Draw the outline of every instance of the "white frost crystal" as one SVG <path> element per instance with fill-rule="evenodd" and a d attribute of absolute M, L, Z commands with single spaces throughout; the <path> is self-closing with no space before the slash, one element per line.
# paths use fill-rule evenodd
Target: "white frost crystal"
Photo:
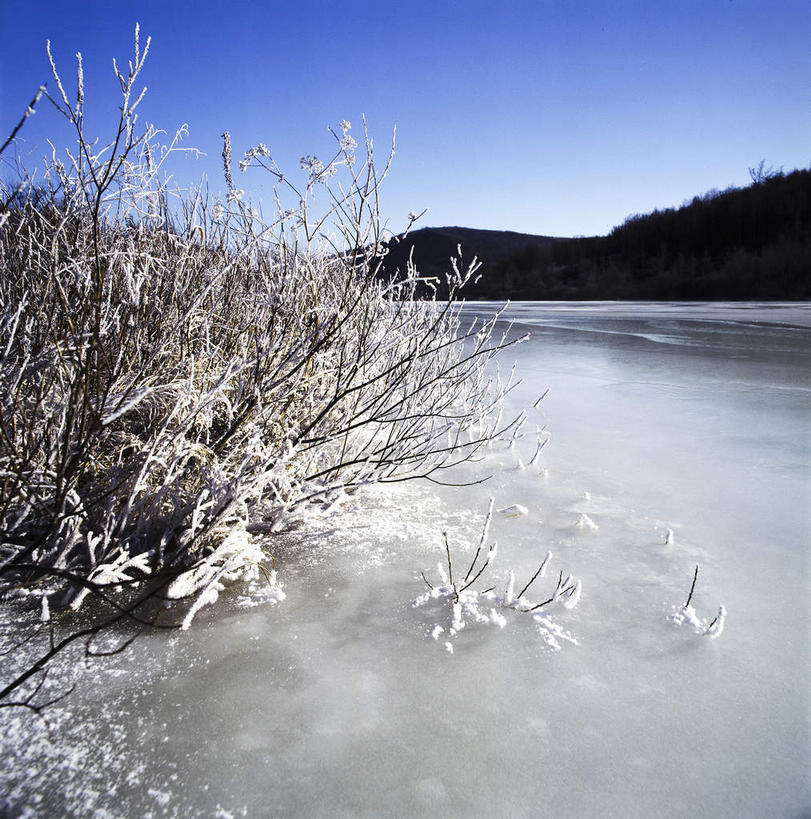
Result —
<path fill-rule="evenodd" d="M 515 589 L 514 591 L 515 578 L 514 573 L 511 569 L 508 574 L 507 582 L 505 588 L 503 601 L 503 605 L 508 606 L 512 605 L 515 601 Z"/>
<path fill-rule="evenodd" d="M 506 625 L 506 619 L 503 614 L 493 609 L 490 614 L 490 620 L 493 624 L 499 626 L 502 630 Z"/>
<path fill-rule="evenodd" d="M 187 630 L 199 609 L 216 601 L 226 582 L 233 582 L 238 580 L 251 581 L 257 579 L 264 554 L 259 546 L 242 526 L 236 526 L 214 551 L 195 566 L 177 577 L 170 585 L 166 592 L 167 599 L 178 599 L 196 595 L 194 600 L 180 628 Z M 276 578 L 276 572 L 271 571 L 268 578 L 269 590 L 264 599 L 273 603 L 283 600 L 286 596 Z"/>

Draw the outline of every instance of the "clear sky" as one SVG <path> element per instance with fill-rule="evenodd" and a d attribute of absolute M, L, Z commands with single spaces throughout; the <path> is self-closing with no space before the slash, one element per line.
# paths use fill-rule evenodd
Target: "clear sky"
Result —
<path fill-rule="evenodd" d="M 50 79 L 44 44 L 48 37 L 64 78 L 74 87 L 74 52 L 83 52 L 88 113 L 95 109 L 100 135 L 108 134 L 117 110 L 111 57 L 127 62 L 136 20 L 153 41 L 143 78 L 149 90 L 140 115 L 168 131 L 188 122 L 191 144 L 209 156 L 184 163 L 179 177 L 208 174 L 213 187 L 221 188 L 219 133 L 231 130 L 235 155 L 263 140 L 284 169 L 295 170 L 302 154 L 327 154 L 330 144 L 326 126 L 348 118 L 357 130 L 363 113 L 381 150 L 397 125 L 397 154 L 381 197 L 389 229 L 403 229 L 408 211 L 431 208 L 421 225 L 456 225 L 554 235 L 606 233 L 628 215 L 674 205 L 710 189 L 749 183 L 748 168 L 761 161 L 788 170 L 811 166 L 811 4 L 806 0 L 663 2 L 544 2 L 412 0 L 408 2 L 291 0 L 287 2 L 110 0 L 0 0 L 0 133 L 3 141 L 40 83 Z M 21 134 L 20 151 L 30 167 L 43 156 L 45 136 L 61 134 L 57 113 L 42 103 Z M 268 197 L 270 185 L 257 172 L 238 179 L 239 186 Z"/>

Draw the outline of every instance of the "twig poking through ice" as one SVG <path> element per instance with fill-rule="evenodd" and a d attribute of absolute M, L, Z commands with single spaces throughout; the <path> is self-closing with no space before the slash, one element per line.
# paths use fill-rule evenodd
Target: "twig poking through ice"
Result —
<path fill-rule="evenodd" d="M 715 639 L 721 635 L 724 629 L 727 612 L 725 606 L 720 605 L 716 616 L 708 625 L 704 619 L 699 618 L 691 602 L 695 591 L 699 568 L 698 564 L 696 564 L 690 590 L 686 602 L 682 607 L 676 608 L 669 618 L 678 625 L 688 624 L 692 626 L 697 634 Z"/>
<path fill-rule="evenodd" d="M 716 617 L 707 628 L 706 635 L 712 639 L 719 637 L 722 633 L 724 628 L 726 616 L 726 606 L 720 605 Z"/>
<path fill-rule="evenodd" d="M 475 566 L 482 548 L 483 547 L 489 533 L 489 529 L 492 518 L 494 503 L 495 498 L 490 497 L 488 512 L 487 514 L 478 546 L 472 562 L 464 578 L 463 583 L 466 583 Z"/>
<path fill-rule="evenodd" d="M 689 594 L 687 600 L 684 605 L 685 610 L 689 607 L 694 592 L 698 574 L 699 569 L 699 565 L 696 564 L 692 583 Z"/>
<path fill-rule="evenodd" d="M 547 388 L 541 396 L 535 401 L 533 405 L 533 409 L 538 409 L 541 403 L 549 393 L 549 388 Z"/>
<path fill-rule="evenodd" d="M 548 442 L 549 438 L 543 438 L 537 442 L 535 453 L 527 465 L 532 466 L 536 463 L 541 452 Z"/>
<path fill-rule="evenodd" d="M 494 500 L 491 498 L 478 547 L 460 585 L 454 576 L 453 561 L 447 532 L 442 533 L 444 543 L 447 569 L 441 563 L 436 567 L 440 582 L 436 584 L 431 583 L 424 572 L 418 573 L 429 590 L 413 601 L 417 608 L 435 600 L 450 604 L 451 622 L 444 625 L 435 623 L 429 633 L 438 642 L 440 635 L 447 634 L 446 649 L 452 654 L 453 646 L 450 641 L 465 627 L 468 621 L 481 624 L 490 623 L 503 629 L 508 621 L 500 610 L 507 609 L 521 613 L 532 613 L 543 607 L 558 603 L 569 611 L 578 605 L 582 590 L 582 582 L 560 572 L 555 589 L 551 597 L 542 603 L 534 604 L 524 596 L 536 580 L 544 575 L 553 555 L 549 551 L 535 572 L 516 596 L 515 591 L 515 574 L 511 569 L 507 572 L 501 596 L 497 594 L 492 583 L 482 591 L 471 588 L 492 564 L 497 552 L 497 543 L 490 544 L 485 560 L 478 566 L 480 556 L 486 541 L 493 512 Z M 533 618 L 545 642 L 554 649 L 560 649 L 560 639 L 577 644 L 575 638 L 556 623 L 550 614 L 533 614 Z"/>
<path fill-rule="evenodd" d="M 451 557 L 449 544 L 447 534 L 447 532 L 443 532 L 443 535 L 446 551 L 448 566 L 448 571 L 449 583 L 454 589 L 457 602 L 458 600 L 458 593 L 456 590 L 456 584 L 454 583 Z"/>
<path fill-rule="evenodd" d="M 566 598 L 563 602 L 564 607 L 568 609 L 573 609 L 578 605 L 582 591 L 582 581 L 579 579 L 575 581 L 574 585 Z"/>
<path fill-rule="evenodd" d="M 543 578 L 547 566 L 552 556 L 551 551 L 548 551 L 544 559 L 535 573 L 521 591 L 518 596 L 520 599 L 526 593 L 532 584 L 539 576 Z"/>

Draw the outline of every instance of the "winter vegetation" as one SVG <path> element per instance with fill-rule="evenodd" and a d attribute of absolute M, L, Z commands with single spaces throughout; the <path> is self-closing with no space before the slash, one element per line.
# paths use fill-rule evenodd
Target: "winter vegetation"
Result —
<path fill-rule="evenodd" d="M 137 82 L 149 49 L 136 28 L 133 58 L 126 69 L 114 64 L 122 104 L 110 136 L 100 141 L 86 132 L 81 54 L 74 89 L 69 89 L 48 51 L 55 92 L 40 89 L 14 133 L 39 104 L 52 103 L 76 133 L 75 146 L 53 153 L 38 176 L 24 173 L 0 188 L 0 592 L 37 611 L 44 645 L 41 657 L 0 689 L 0 703 L 38 708 L 35 694 L 50 659 L 72 642 L 92 639 L 102 628 L 124 621 L 187 629 L 200 606 L 212 603 L 230 580 L 263 578 L 273 600 L 283 596 L 273 567 L 272 536 L 307 515 L 331 511 L 360 486 L 423 477 L 433 481 L 513 425 L 501 419 L 500 402 L 509 385 L 492 376 L 491 360 L 510 341 L 494 335 L 495 319 L 462 326 L 457 301 L 477 269 L 453 267 L 443 285 L 451 300 L 414 300 L 415 290 L 435 287 L 409 264 L 407 275 L 387 284 L 377 275 L 383 255 L 378 193 L 394 149 L 379 163 L 364 122 L 359 147 L 347 121 L 332 131 L 335 151 L 329 160 L 303 156 L 301 185 L 277 166 L 266 145 L 251 147 L 239 161 L 240 172 L 264 171 L 275 178 L 278 208 L 266 218 L 234 181 L 230 137 L 224 136 L 225 195 L 213 196 L 205 187 L 173 188 L 165 167 L 186 133 L 184 128 L 166 143 L 156 128 L 139 124 L 138 109 L 145 92 Z M 186 605 L 168 616 L 162 611 L 176 600 Z"/>
<path fill-rule="evenodd" d="M 504 420 L 504 398 L 515 382 L 500 377 L 495 355 L 523 338 L 496 330 L 500 315 L 463 321 L 460 307 L 477 274 L 478 262 L 461 265 L 461 249 L 443 278 L 420 276 L 411 258 L 395 278 L 384 273 L 387 249 L 377 198 L 392 161 L 394 142 L 380 163 L 364 121 L 359 146 L 347 121 L 330 130 L 335 145 L 330 159 L 302 156 L 300 184 L 278 166 L 266 144 L 249 147 L 238 162 L 239 173 L 268 172 L 275 182 L 276 202 L 269 218 L 235 182 L 230 135 L 222 134 L 225 192 L 215 196 L 205 184 L 184 189 L 172 184 L 168 166 L 182 148 L 185 126 L 171 138 L 137 118 L 144 91 L 137 82 L 149 49 L 136 27 L 133 58 L 123 71 L 113 62 L 122 102 L 107 142 L 86 134 L 81 54 L 70 94 L 47 47 L 56 94 L 40 88 L 0 151 L 5 153 L 38 105 L 52 104 L 74 131 L 75 146 L 53 151 L 39 174 L 22 171 L 0 186 L 0 602 L 28 625 L 5 639 L 2 652 L 13 657 L 0 682 L 0 707 L 20 707 L 39 713 L 66 692 L 45 684 L 52 661 L 70 646 L 83 646 L 87 657 L 123 652 L 143 627 L 187 630 L 202 607 L 215 603 L 228 583 L 263 583 L 262 601 L 274 604 L 286 599 L 273 554 L 275 538 L 302 522 L 335 513 L 359 488 L 420 478 L 442 483 L 445 472 L 476 458 L 498 441 L 515 456 L 518 471 L 547 472 L 537 464 L 550 433 L 536 427 L 534 452 L 516 453 L 528 414 Z M 552 560 L 550 551 L 518 593 L 512 569 L 488 582 L 498 545 L 486 543 L 492 518 L 523 519 L 531 510 L 517 502 L 496 509 L 492 499 L 478 546 L 462 575 L 444 533 L 445 560 L 415 603 L 436 620 L 427 633 L 452 653 L 456 636 L 469 622 L 504 627 L 508 613 L 529 614 L 549 648 L 578 641 L 554 619 L 580 602 L 582 582 L 565 572 L 537 601 L 526 596 Z M 725 609 L 709 624 L 698 619 L 688 601 L 672 618 L 714 638 L 724 629 Z M 579 513 L 574 529 L 592 533 L 599 528 L 588 514 Z"/>
<path fill-rule="evenodd" d="M 476 583 L 485 584 L 498 552 L 498 544 L 494 542 L 485 548 L 493 515 L 494 500 L 492 497 L 475 553 L 464 575 L 455 574 L 447 532 L 443 532 L 446 564 L 438 563 L 436 570 L 439 581 L 434 586 L 422 572 L 421 576 L 428 590 L 414 601 L 415 608 L 434 603 L 445 604 L 450 610 L 450 622 L 436 623 L 430 633 L 434 641 L 443 638 L 445 650 L 453 654 L 453 640 L 468 623 L 491 624 L 503 629 L 506 625 L 505 610 L 532 615 L 545 642 L 553 649 L 560 650 L 560 639 L 576 644 L 576 639 L 562 628 L 550 615 L 550 610 L 558 604 L 564 609 L 573 610 L 579 603 L 582 591 L 582 581 L 560 571 L 554 590 L 547 599 L 536 603 L 525 596 L 536 580 L 544 577 L 553 554 L 548 551 L 535 572 L 516 594 L 515 587 L 515 572 L 508 569 L 503 590 L 499 593 L 495 585 L 489 585 L 483 589 L 476 589 Z"/>
<path fill-rule="evenodd" d="M 699 617 L 691 603 L 695 589 L 700 566 L 696 564 L 689 594 L 684 605 L 674 609 L 670 619 L 676 624 L 680 626 L 685 624 L 693 628 L 697 634 L 709 637 L 711 639 L 715 639 L 722 635 L 725 626 L 727 611 L 725 605 L 720 605 L 714 618 L 708 621 Z M 667 530 L 670 536 L 671 530 Z"/>

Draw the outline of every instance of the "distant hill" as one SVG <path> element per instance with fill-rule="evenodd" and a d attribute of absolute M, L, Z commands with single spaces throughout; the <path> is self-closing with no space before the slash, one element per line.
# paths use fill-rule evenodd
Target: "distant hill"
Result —
<path fill-rule="evenodd" d="M 746 187 L 709 192 L 682 206 L 631 217 L 605 237 L 561 238 L 512 232 L 450 227 L 421 229 L 390 242 L 384 268 L 387 277 L 404 270 L 411 249 L 420 274 L 444 277 L 459 244 L 466 264 L 476 255 L 483 263 L 480 281 L 466 290 L 468 298 L 497 299 L 574 299 L 733 300 L 737 299 L 794 300 L 811 299 L 811 169 L 773 174 Z"/>
<path fill-rule="evenodd" d="M 384 266 L 387 273 L 393 274 L 398 270 L 405 270 L 410 253 L 414 250 L 414 260 L 421 275 L 442 277 L 451 269 L 450 259 L 457 256 L 457 248 L 461 246 L 465 266 L 476 257 L 482 264 L 481 273 L 491 272 L 498 265 L 521 253 L 528 245 L 546 248 L 555 243 L 567 240 L 552 237 L 514 232 L 454 227 L 429 227 L 410 232 L 406 237 L 395 237 L 389 244 Z"/>

